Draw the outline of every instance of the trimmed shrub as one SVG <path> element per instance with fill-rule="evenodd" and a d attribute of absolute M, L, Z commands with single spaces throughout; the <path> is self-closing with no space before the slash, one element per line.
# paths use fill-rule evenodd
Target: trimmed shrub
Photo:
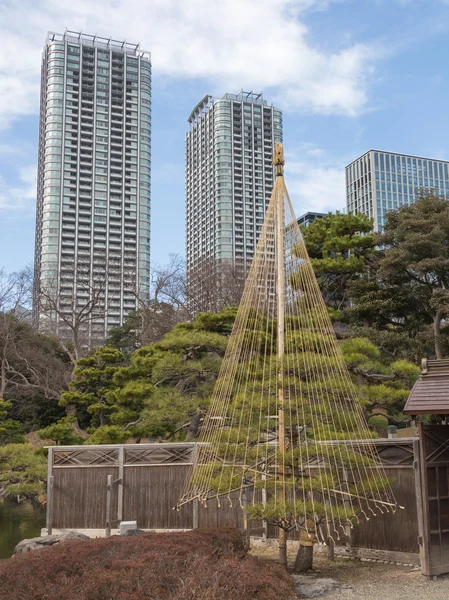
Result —
<path fill-rule="evenodd" d="M 279 565 L 261 561 L 246 554 L 245 538 L 237 530 L 222 529 L 172 533 L 151 533 L 135 537 L 116 537 L 70 542 L 0 561 L 0 598 L 11 600 L 74 600 L 198 600 L 224 600 L 243 599 L 272 600 L 295 600 L 296 596 L 292 579 Z"/>

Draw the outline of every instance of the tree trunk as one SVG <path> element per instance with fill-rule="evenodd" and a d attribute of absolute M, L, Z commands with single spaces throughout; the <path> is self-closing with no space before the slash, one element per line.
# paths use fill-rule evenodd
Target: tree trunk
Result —
<path fill-rule="evenodd" d="M 436 358 L 442 360 L 443 356 L 441 344 L 441 326 L 442 314 L 440 310 L 438 310 L 434 318 L 434 338 Z"/>
<path fill-rule="evenodd" d="M 300 544 L 297 555 L 295 561 L 294 570 L 296 573 L 300 573 L 305 572 L 313 568 L 313 545 L 308 546 L 304 546 Z"/>
<path fill-rule="evenodd" d="M 0 399 L 3 399 L 6 389 L 6 381 L 7 383 L 6 374 L 6 359 L 4 355 L 2 362 L 1 369 L 1 376 L 0 395 Z"/>
<path fill-rule="evenodd" d="M 198 410 L 191 418 L 188 428 L 186 438 L 186 442 L 198 436 L 201 419 L 203 415 L 202 411 Z"/>
<path fill-rule="evenodd" d="M 286 570 L 288 566 L 287 551 L 287 535 L 286 531 L 280 528 L 279 531 L 279 562 Z"/>

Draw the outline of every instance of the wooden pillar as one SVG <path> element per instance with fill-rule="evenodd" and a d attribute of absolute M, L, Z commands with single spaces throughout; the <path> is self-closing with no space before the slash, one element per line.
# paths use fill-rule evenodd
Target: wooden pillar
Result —
<path fill-rule="evenodd" d="M 264 542 L 266 542 L 268 537 L 268 522 L 265 520 L 262 521 L 263 531 L 262 538 Z M 265 487 L 261 489 L 262 502 L 264 506 L 265 506 L 267 502 L 267 491 Z M 261 479 L 266 482 L 266 463 L 264 463 L 263 468 L 264 473 L 262 474 Z M 265 461 L 265 457 L 263 457 L 262 460 Z"/>
<path fill-rule="evenodd" d="M 277 166 L 277 172 L 275 184 L 276 204 L 276 235 L 277 271 L 277 316 L 278 320 L 277 337 L 278 381 L 278 433 L 279 453 L 284 455 L 285 449 L 284 393 L 283 362 L 284 353 L 285 311 L 284 301 L 285 287 L 285 281 L 284 226 L 284 204 L 283 181 L 283 165 Z M 279 559 L 280 563 L 287 567 L 287 532 L 283 529 L 279 528 Z M 283 485 L 285 476 L 283 463 L 280 472 L 282 482 L 280 488 L 281 499 L 285 502 L 285 497 L 286 491 Z"/>
<path fill-rule="evenodd" d="M 125 450 L 124 446 L 119 448 L 119 468 L 118 481 L 119 479 L 118 488 L 117 515 L 117 519 L 119 524 L 123 519 L 123 513 L 124 491 L 124 470 L 125 454 Z"/>
<path fill-rule="evenodd" d="M 199 529 L 199 503 L 198 498 L 194 498 L 192 502 L 192 525 L 193 529 Z M 197 465 L 198 459 L 198 444 L 194 442 L 192 449 L 192 462 L 194 466 Z"/>
<path fill-rule="evenodd" d="M 428 569 L 424 568 L 428 563 L 427 552 L 427 548 L 425 545 L 423 503 L 422 484 L 421 486 L 422 478 L 420 460 L 420 440 L 416 438 L 413 441 L 413 446 L 414 460 L 413 465 L 415 478 L 415 492 L 417 507 L 418 535 L 418 541 L 421 566 L 421 570 L 423 574 L 428 574 Z"/>
<path fill-rule="evenodd" d="M 107 475 L 107 483 L 106 506 L 106 517 L 105 536 L 110 538 L 111 532 L 111 523 L 112 491 L 112 475 Z"/>
<path fill-rule="evenodd" d="M 346 544 L 346 548 L 351 548 L 352 544 L 352 529 L 350 524 L 345 524 L 345 534 L 347 538 Z M 346 486 L 346 490 L 349 491 L 349 473 L 347 469 L 343 469 L 343 480 Z M 345 506 L 347 511 L 350 512 L 351 510 L 351 503 L 350 499 L 345 495 L 343 502 Z"/>
<path fill-rule="evenodd" d="M 194 498 L 192 502 L 192 516 L 193 522 L 192 526 L 194 530 L 199 528 L 199 505 L 198 498 Z"/>
<path fill-rule="evenodd" d="M 46 526 L 48 535 L 52 535 L 53 517 L 53 498 L 54 494 L 53 467 L 53 463 L 54 457 L 53 448 L 49 448 L 48 451 L 47 481 L 47 494 L 46 517 Z"/>

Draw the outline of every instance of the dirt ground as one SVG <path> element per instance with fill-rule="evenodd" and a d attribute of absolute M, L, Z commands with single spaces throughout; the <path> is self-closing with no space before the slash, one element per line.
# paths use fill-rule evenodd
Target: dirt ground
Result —
<path fill-rule="evenodd" d="M 326 555 L 315 554 L 314 559 L 314 571 L 307 574 L 313 577 L 334 579 L 343 587 L 327 594 L 324 598 L 341 600 L 355 598 L 362 600 L 449 600 L 449 576 L 443 576 L 434 581 L 423 576 L 420 571 L 412 567 L 361 561 L 337 557 L 335 562 L 329 562 Z M 276 560 L 277 550 L 253 548 L 251 553 L 268 560 Z M 293 564 L 295 554 L 289 552 L 289 563 Z"/>

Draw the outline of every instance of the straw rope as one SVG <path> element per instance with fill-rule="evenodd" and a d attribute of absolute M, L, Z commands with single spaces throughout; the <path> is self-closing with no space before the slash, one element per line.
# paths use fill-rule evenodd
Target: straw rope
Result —
<path fill-rule="evenodd" d="M 337 538 L 362 517 L 370 518 L 380 512 L 396 510 L 397 506 L 389 481 L 377 456 L 355 387 L 347 368 L 298 225 L 281 170 L 278 173 L 233 328 L 200 437 L 201 442 L 178 503 L 178 508 L 196 498 L 205 504 L 211 498 L 244 504 L 243 491 L 249 496 L 248 511 L 253 518 L 264 518 L 286 530 L 299 527 L 313 536 L 319 523 L 327 523 L 329 535 Z M 262 502 L 261 489 L 266 489 L 267 502 Z"/>

